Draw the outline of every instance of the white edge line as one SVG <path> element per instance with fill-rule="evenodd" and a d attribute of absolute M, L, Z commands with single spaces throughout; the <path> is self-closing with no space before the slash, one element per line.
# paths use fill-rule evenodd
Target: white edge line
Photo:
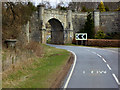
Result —
<path fill-rule="evenodd" d="M 110 71 L 111 69 L 111 68 L 107 63 L 107 67 L 109 68 Z"/>
<path fill-rule="evenodd" d="M 67 88 L 69 82 L 73 72 L 76 64 L 76 55 L 73 51 L 67 50 L 70 52 L 75 56 L 73 65 L 70 73 L 64 86 L 64 88 Z"/>
<path fill-rule="evenodd" d="M 120 83 L 115 74 L 114 73 L 112 74 L 118 85 L 120 85 Z"/>

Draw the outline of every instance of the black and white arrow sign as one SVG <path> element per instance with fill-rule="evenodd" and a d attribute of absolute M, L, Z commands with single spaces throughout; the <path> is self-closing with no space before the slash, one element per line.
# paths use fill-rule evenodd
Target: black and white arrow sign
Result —
<path fill-rule="evenodd" d="M 87 40 L 87 33 L 76 33 L 75 35 L 75 39 L 78 40 Z"/>

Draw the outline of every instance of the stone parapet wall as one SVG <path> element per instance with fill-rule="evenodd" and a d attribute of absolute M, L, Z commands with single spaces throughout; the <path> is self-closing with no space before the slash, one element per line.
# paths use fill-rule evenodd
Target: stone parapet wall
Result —
<path fill-rule="evenodd" d="M 94 19 L 95 21 L 95 25 L 96 25 L 100 26 L 102 30 L 106 33 L 119 32 L 120 32 L 120 12 L 107 12 L 97 13 L 100 15 L 96 16 L 93 16 L 94 14 L 91 12 Z M 77 32 L 84 28 L 85 22 L 87 18 L 87 13 L 86 12 L 76 13 L 78 12 L 73 12 L 72 14 L 72 18 L 73 28 L 74 32 Z M 97 19 L 98 16 L 99 19 Z"/>
<path fill-rule="evenodd" d="M 66 16 L 67 12 L 67 11 L 55 9 L 45 9 L 44 12 L 46 14 L 57 14 L 61 15 L 65 14 Z"/>
<path fill-rule="evenodd" d="M 64 39 L 68 37 L 66 36 L 72 36 L 75 34 L 74 33 L 81 31 L 84 27 L 85 23 L 87 19 L 88 12 L 73 12 L 69 10 L 67 11 L 60 10 L 54 9 L 46 9 L 42 8 L 37 12 L 33 13 L 33 14 L 30 21 L 29 22 L 29 27 L 28 24 L 24 26 L 25 32 L 28 39 L 28 34 L 29 36 L 29 40 L 36 41 L 42 42 L 40 41 L 43 40 L 45 41 L 46 37 L 42 38 L 42 35 L 41 30 L 46 30 L 46 23 L 48 23 L 50 19 L 55 19 L 59 21 L 60 21 L 61 25 L 63 26 L 63 30 L 73 30 L 73 34 L 73 35 L 65 35 L 67 33 L 64 33 Z M 91 12 L 92 14 L 92 16 L 94 20 L 94 22 L 96 26 L 101 28 L 105 33 L 120 32 L 120 12 L 103 12 L 101 13 L 97 11 L 93 12 Z M 44 34 L 43 36 L 45 36 Z M 41 14 L 42 13 L 44 14 Z M 72 37 L 69 37 L 70 38 Z"/>
<path fill-rule="evenodd" d="M 102 12 L 104 13 L 100 13 L 100 25 L 104 32 L 106 33 L 119 32 L 120 32 L 120 28 L 119 30 L 120 26 L 120 21 L 119 14 L 120 12 Z"/>
<path fill-rule="evenodd" d="M 85 22 L 87 18 L 87 13 L 85 12 L 83 13 L 75 13 L 71 14 L 74 16 L 72 16 L 73 30 L 74 33 L 79 31 L 83 29 L 85 24 Z"/>

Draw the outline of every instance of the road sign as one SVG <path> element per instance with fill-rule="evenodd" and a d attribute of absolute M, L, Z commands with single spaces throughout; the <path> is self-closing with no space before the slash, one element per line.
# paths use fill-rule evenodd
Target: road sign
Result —
<path fill-rule="evenodd" d="M 75 35 L 75 39 L 78 40 L 87 40 L 87 33 L 76 33 Z"/>

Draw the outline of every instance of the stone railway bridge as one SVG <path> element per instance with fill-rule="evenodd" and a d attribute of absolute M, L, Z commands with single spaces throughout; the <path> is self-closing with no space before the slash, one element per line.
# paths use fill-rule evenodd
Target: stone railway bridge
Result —
<path fill-rule="evenodd" d="M 42 43 L 46 43 L 46 23 L 49 22 L 51 26 L 51 42 L 55 44 L 58 44 L 71 43 L 71 42 L 73 38 L 73 32 L 72 17 L 72 12 L 70 10 L 67 12 L 55 10 L 45 10 L 44 7 L 39 7 L 38 16 L 40 25 L 41 37 L 42 37 L 41 40 Z"/>
<path fill-rule="evenodd" d="M 73 12 L 70 10 L 65 11 L 54 9 L 46 9 L 42 6 L 38 6 L 38 12 L 37 12 L 31 17 L 31 21 L 26 26 L 25 24 L 26 31 L 26 35 L 28 39 L 29 40 L 27 41 L 32 40 L 38 41 L 45 44 L 46 42 L 46 23 L 48 23 L 49 22 L 51 26 L 51 42 L 54 44 L 59 44 L 72 43 L 72 41 L 74 37 L 74 33 L 78 31 L 84 27 L 85 22 L 87 18 L 88 13 L 86 12 Z M 104 31 L 104 32 L 108 33 L 109 32 L 119 32 L 120 30 L 120 12 L 105 12 L 101 13 L 98 11 L 93 11 L 95 12 L 91 12 L 94 20 L 94 25 L 96 29 L 95 30 L 97 31 L 99 27 L 102 27 Z"/>

